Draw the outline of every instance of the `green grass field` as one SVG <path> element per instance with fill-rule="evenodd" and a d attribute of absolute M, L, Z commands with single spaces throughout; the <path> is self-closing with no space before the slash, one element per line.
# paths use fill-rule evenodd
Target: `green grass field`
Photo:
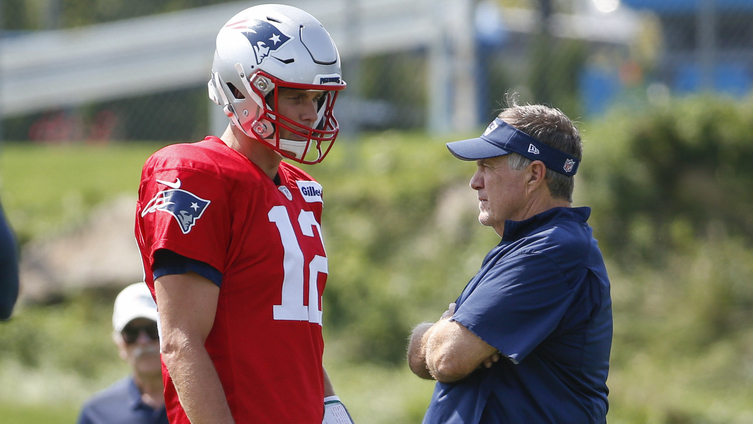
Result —
<path fill-rule="evenodd" d="M 64 423 L 75 423 L 78 412 L 77 408 L 73 405 L 55 405 L 51 404 L 45 405 L 25 405 L 0 402 L 0 411 L 3 417 L 3 423 L 8 424 L 41 424 Z"/>
<path fill-rule="evenodd" d="M 5 143 L 0 146 L 0 199 L 9 218 L 19 237 L 23 241 L 59 230 L 62 226 L 77 223 L 86 218 L 84 214 L 95 205 L 111 200 L 121 194 L 136 195 L 141 168 L 146 158 L 161 146 L 149 143 L 113 144 L 105 146 L 88 146 L 79 144 L 54 146 L 27 143 L 23 144 Z"/>

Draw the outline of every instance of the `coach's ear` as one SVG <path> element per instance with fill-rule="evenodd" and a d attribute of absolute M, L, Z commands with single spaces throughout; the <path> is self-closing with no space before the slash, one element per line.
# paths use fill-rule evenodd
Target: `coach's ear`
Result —
<path fill-rule="evenodd" d="M 537 190 L 542 186 L 546 187 L 545 181 L 547 169 L 543 162 L 538 160 L 535 160 L 530 163 L 526 170 L 526 187 L 528 194 L 529 194 Z"/>

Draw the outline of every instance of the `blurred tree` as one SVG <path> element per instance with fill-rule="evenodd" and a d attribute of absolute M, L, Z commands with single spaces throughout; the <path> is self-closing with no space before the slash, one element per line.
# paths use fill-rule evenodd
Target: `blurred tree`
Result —
<path fill-rule="evenodd" d="M 0 29 L 4 31 L 15 31 L 33 29 L 32 24 L 28 18 L 30 13 L 27 8 L 27 0 L 5 0 L 0 3 L 0 16 L 2 20 L 0 23 L 2 26 Z"/>
<path fill-rule="evenodd" d="M 44 1 L 26 0 L 6 0 L 2 2 L 3 24 L 3 30 L 28 30 L 69 28 L 149 15 L 230 2 L 233 0 L 137 0 L 133 1 L 123 0 L 48 0 Z"/>
<path fill-rule="evenodd" d="M 552 0 L 538 0 L 539 12 L 538 33 L 533 37 L 532 42 L 529 84 L 534 98 L 533 102 L 556 106 L 569 116 L 575 118 L 581 116 L 581 109 L 578 78 L 587 60 L 588 50 L 582 41 L 562 39 L 553 37 L 551 33 L 551 18 L 554 11 Z"/>
<path fill-rule="evenodd" d="M 552 82 L 554 79 L 550 77 L 552 68 L 548 63 L 551 58 L 552 42 L 553 38 L 550 29 L 550 20 L 553 12 L 552 7 L 552 0 L 539 0 L 538 15 L 538 31 L 534 39 L 534 45 L 532 59 L 531 84 L 533 93 L 537 102 L 540 103 L 552 104 Z"/>
<path fill-rule="evenodd" d="M 595 227 L 602 232 L 600 239 L 607 249 L 620 252 L 619 258 L 640 258 L 655 262 L 663 259 L 667 251 L 689 247 L 696 238 L 708 239 L 723 238 L 729 235 L 753 242 L 753 217 L 749 212 L 753 206 L 750 190 L 753 182 L 753 98 L 741 103 L 726 98 L 699 96 L 653 106 L 641 113 L 616 113 L 597 130 L 611 135 L 599 138 L 602 145 L 586 145 L 586 153 L 605 161 L 605 165 L 586 164 L 581 175 L 588 190 L 598 194 L 592 197 L 597 202 L 602 224 Z"/>
<path fill-rule="evenodd" d="M 426 52 L 419 50 L 405 52 L 379 55 L 363 58 L 360 75 L 363 98 L 373 122 L 365 122 L 367 129 L 370 124 L 375 127 L 384 127 L 388 120 L 391 127 L 406 128 L 423 126 L 425 119 L 424 112 L 427 104 L 426 81 L 427 77 L 426 64 Z"/>

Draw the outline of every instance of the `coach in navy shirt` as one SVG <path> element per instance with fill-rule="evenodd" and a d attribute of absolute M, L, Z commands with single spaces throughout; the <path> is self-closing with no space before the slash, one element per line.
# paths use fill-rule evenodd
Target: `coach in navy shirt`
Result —
<path fill-rule="evenodd" d="M 157 323 L 157 308 L 145 283 L 141 282 L 130 285 L 121 291 L 115 301 L 113 316 L 114 340 L 119 350 L 121 358 L 130 364 L 134 373 L 96 394 L 85 403 L 78 418 L 78 424 L 168 424 L 164 403 Z"/>
<path fill-rule="evenodd" d="M 456 300 L 436 323 L 422 323 L 413 330 L 408 349 L 408 360 L 411 370 L 420 377 L 437 381 L 432 399 L 423 421 L 427 424 L 522 423 L 588 424 L 606 422 L 608 389 L 606 385 L 612 336 L 610 285 L 602 256 L 587 220 L 591 212 L 588 207 L 572 208 L 573 180 L 582 156 L 581 140 L 577 128 L 559 110 L 539 105 L 519 106 L 514 104 L 501 112 L 481 137 L 446 144 L 451 153 L 460 159 L 476 161 L 477 169 L 469 184 L 478 192 L 480 223 L 493 228 L 503 240 L 487 254 L 480 269 Z"/>

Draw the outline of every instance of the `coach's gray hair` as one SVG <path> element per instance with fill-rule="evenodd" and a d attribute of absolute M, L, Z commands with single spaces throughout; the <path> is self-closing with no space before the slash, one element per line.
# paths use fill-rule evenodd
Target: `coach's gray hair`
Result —
<path fill-rule="evenodd" d="M 579 132 L 571 120 L 558 109 L 542 105 L 528 105 L 522 106 L 515 104 L 514 98 L 508 98 L 509 106 L 500 112 L 499 117 L 508 124 L 550 146 L 567 153 L 580 160 L 582 156 L 582 143 Z M 550 169 L 546 174 L 546 182 L 552 197 L 565 199 L 572 203 L 572 195 L 574 188 L 574 176 L 568 176 Z M 513 169 L 519 170 L 528 166 L 533 161 L 516 153 L 510 153 L 508 157 L 508 164 Z"/>

